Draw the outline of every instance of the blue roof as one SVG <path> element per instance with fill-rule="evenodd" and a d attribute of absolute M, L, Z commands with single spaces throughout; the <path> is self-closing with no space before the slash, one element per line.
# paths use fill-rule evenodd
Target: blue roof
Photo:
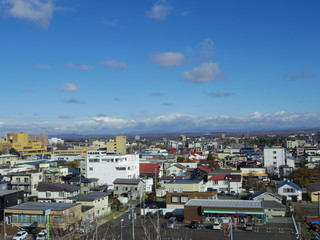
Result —
<path fill-rule="evenodd" d="M 302 188 L 300 187 L 296 184 L 288 180 L 286 180 L 282 182 L 278 184 L 277 183 L 277 188 L 281 188 L 282 186 L 287 185 L 287 184 L 296 189 L 302 191 Z"/>

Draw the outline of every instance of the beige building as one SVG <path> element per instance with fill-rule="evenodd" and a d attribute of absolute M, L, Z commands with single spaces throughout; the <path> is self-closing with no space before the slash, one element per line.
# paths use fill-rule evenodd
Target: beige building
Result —
<path fill-rule="evenodd" d="M 167 192 L 203 192 L 204 190 L 203 181 L 201 180 L 172 180 L 163 185 L 165 186 Z"/>
<path fill-rule="evenodd" d="M 123 154 L 126 154 L 126 136 L 116 136 L 116 139 L 109 139 L 107 143 L 106 142 L 107 152 L 115 152 Z"/>
<path fill-rule="evenodd" d="M 11 173 L 6 176 L 10 177 L 10 183 L 11 189 L 22 190 L 24 190 L 25 195 L 28 196 L 37 196 L 37 187 L 39 182 L 43 181 L 43 173 L 41 172 L 19 172 L 15 173 Z"/>
<path fill-rule="evenodd" d="M 8 133 L 6 138 L 6 142 L 4 143 L 0 143 L 0 151 L 3 152 L 7 152 L 12 148 L 19 152 L 22 157 L 27 156 L 38 153 L 43 153 L 47 152 L 47 148 L 42 143 L 38 141 L 30 141 L 29 139 L 29 135 L 25 133 Z"/>

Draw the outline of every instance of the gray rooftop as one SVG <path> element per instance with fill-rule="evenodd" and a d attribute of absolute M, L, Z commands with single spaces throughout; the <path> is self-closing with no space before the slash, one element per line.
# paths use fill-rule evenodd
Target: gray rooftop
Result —
<path fill-rule="evenodd" d="M 227 200 L 201 199 L 192 199 L 187 202 L 185 206 L 195 206 L 208 207 L 227 208 L 251 208 L 258 209 L 258 208 L 262 209 L 262 201 L 252 200 Z"/>
<path fill-rule="evenodd" d="M 264 208 L 267 209 L 278 209 L 285 210 L 286 208 L 286 206 L 275 201 L 268 200 L 264 200 L 263 205 Z"/>
<path fill-rule="evenodd" d="M 143 180 L 139 179 L 128 179 L 122 178 L 118 178 L 112 183 L 115 184 L 121 184 L 132 185 L 136 185 L 138 184 Z"/>
<path fill-rule="evenodd" d="M 198 184 L 203 181 L 201 180 L 196 180 L 180 179 L 176 179 L 174 180 L 169 181 L 171 182 L 167 182 L 167 184 Z"/>
<path fill-rule="evenodd" d="M 72 198 L 73 199 L 75 199 L 77 201 L 94 201 L 108 196 L 109 194 L 105 192 L 89 192 L 91 193 L 84 194 L 80 194 Z"/>
<path fill-rule="evenodd" d="M 22 190 L 0 190 L 0 195 L 1 197 L 7 195 L 20 192 L 25 192 Z"/>
<path fill-rule="evenodd" d="M 62 211 L 75 206 L 80 205 L 80 203 L 65 203 L 47 202 L 25 202 L 27 203 L 22 203 L 22 204 L 9 207 L 7 207 L 7 209 L 22 210 L 42 210 L 44 211 L 48 209 L 51 209 L 51 211 Z"/>

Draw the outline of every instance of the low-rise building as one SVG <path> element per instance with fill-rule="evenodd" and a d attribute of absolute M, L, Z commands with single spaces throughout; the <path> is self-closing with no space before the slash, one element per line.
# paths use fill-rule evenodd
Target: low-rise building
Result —
<path fill-rule="evenodd" d="M 79 228 L 81 221 L 82 217 L 81 208 L 81 204 L 77 203 L 65 203 L 43 202 L 27 202 L 19 205 L 12 206 L 5 209 L 5 216 L 11 218 L 12 225 L 16 226 L 20 228 L 30 225 L 35 222 L 37 222 L 39 228 L 46 228 L 46 224 L 50 224 L 50 234 L 54 236 L 57 235 L 61 236 L 65 236 L 74 232 Z M 46 222 L 46 214 L 50 220 Z"/>
<path fill-rule="evenodd" d="M 24 191 L 20 190 L 1 190 L 0 193 L 0 221 L 2 221 L 4 216 L 4 209 L 8 207 L 20 204 L 24 201 Z"/>
<path fill-rule="evenodd" d="M 305 188 L 307 188 L 307 193 L 312 203 L 313 202 L 319 202 L 320 198 L 320 183 L 317 183 L 309 185 Z"/>
<path fill-rule="evenodd" d="M 53 202 L 70 203 L 74 200 L 71 199 L 80 193 L 80 188 L 81 187 L 63 183 L 58 183 L 40 182 L 37 187 L 38 193 L 38 201 L 41 202 Z"/>
<path fill-rule="evenodd" d="M 11 179 L 9 185 L 10 189 L 21 190 L 23 190 L 26 196 L 36 196 L 37 194 L 37 187 L 39 183 L 43 180 L 43 176 L 42 172 L 18 172 L 14 173 L 11 173 L 6 176 Z"/>
<path fill-rule="evenodd" d="M 290 201 L 294 201 L 294 202 L 302 200 L 302 188 L 293 182 L 289 181 L 290 180 L 286 180 L 278 184 L 277 185 L 277 193 L 285 199 Z"/>
<path fill-rule="evenodd" d="M 94 213 L 91 220 L 92 220 L 96 217 L 100 217 L 109 214 L 111 211 L 111 209 L 108 202 L 108 193 L 102 192 L 89 192 L 91 193 L 84 194 L 80 194 L 72 198 L 78 203 L 81 203 L 82 206 L 93 206 L 94 210 L 93 209 Z"/>
<path fill-rule="evenodd" d="M 117 197 L 127 197 L 131 200 L 135 200 L 138 199 L 143 196 L 144 191 L 145 193 L 144 186 L 144 181 L 141 179 L 119 179 L 121 178 L 117 179 L 113 182 L 114 186 L 114 196 Z"/>

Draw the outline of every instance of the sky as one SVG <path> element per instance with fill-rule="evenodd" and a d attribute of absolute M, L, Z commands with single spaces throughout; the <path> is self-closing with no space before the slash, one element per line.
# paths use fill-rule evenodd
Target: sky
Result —
<path fill-rule="evenodd" d="M 122 0 L 0 0 L 0 87 L 1 91 L 0 134 L 16 132 L 55 134 L 71 133 L 84 134 L 117 134 L 155 132 L 213 132 L 254 131 L 320 128 L 319 86 L 320 52 L 320 0 L 292 0 L 288 1 L 270 0 Z"/>

